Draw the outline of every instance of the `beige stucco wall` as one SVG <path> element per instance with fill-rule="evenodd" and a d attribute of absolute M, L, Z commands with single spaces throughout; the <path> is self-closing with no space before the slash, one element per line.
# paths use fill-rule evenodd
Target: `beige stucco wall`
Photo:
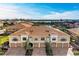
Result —
<path fill-rule="evenodd" d="M 57 47 L 60 42 L 61 44 L 59 45 L 67 43 L 69 44 L 70 40 L 70 36 L 64 36 L 66 35 L 60 36 L 59 36 L 53 35 L 55 36 L 50 36 L 50 39 L 51 43 L 56 43 L 56 46 L 55 44 L 51 44 Z M 9 39 L 10 37 L 9 41 L 10 45 L 12 43 L 21 43 L 26 42 L 22 40 L 22 37 L 27 37 L 28 39 L 28 36 L 27 35 L 23 35 L 21 36 L 10 36 Z M 44 45 L 45 41 L 43 41 L 42 42 L 41 37 L 35 37 L 35 36 L 30 39 L 28 40 L 36 46 L 38 45 L 39 47 L 44 46 L 43 43 Z M 14 38 L 15 38 L 15 37 L 18 38 L 18 41 L 15 42 L 11 40 Z M 68 40 L 66 41 L 61 41 L 62 38 L 66 38 Z M 54 37 L 56 37 L 56 40 L 54 41 L 51 39 Z M 35 38 L 38 38 L 38 40 L 35 40 Z M 46 37 L 45 40 L 47 39 Z M 36 43 L 37 45 L 35 45 Z M 22 43 L 22 45 L 23 45 L 23 44 Z"/>

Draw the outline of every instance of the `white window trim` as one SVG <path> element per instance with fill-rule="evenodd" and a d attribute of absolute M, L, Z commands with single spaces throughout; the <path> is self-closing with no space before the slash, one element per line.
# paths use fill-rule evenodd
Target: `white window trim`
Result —
<path fill-rule="evenodd" d="M 27 41 L 28 37 L 27 35 L 22 35 L 21 37 L 21 41 L 24 42 L 26 42 Z M 26 40 L 23 40 L 23 37 L 27 38 L 26 39 Z"/>
<path fill-rule="evenodd" d="M 51 42 L 56 42 L 58 38 L 58 36 L 54 34 L 53 34 L 49 37 L 51 38 Z M 52 38 L 56 38 L 56 40 L 52 40 Z"/>
<path fill-rule="evenodd" d="M 19 39 L 21 39 L 17 36 L 13 36 L 11 37 L 10 38 L 9 42 L 12 43 L 17 43 L 21 41 Z M 17 41 L 13 41 L 14 38 L 16 38 L 19 40 Z"/>

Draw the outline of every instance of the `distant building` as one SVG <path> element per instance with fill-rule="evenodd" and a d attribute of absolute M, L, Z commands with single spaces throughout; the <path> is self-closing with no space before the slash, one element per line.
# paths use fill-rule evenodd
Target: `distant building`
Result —
<path fill-rule="evenodd" d="M 0 27 L 3 27 L 3 21 L 0 21 Z"/>
<path fill-rule="evenodd" d="M 71 28 L 73 29 L 68 29 L 68 32 L 73 36 L 78 36 L 79 38 L 79 28 Z"/>
<path fill-rule="evenodd" d="M 0 32 L 0 34 L 2 34 L 6 32 L 6 29 L 1 29 Z"/>

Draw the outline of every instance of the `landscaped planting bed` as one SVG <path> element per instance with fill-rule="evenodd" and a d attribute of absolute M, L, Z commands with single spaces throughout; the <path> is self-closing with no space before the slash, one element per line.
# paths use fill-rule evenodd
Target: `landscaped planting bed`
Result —
<path fill-rule="evenodd" d="M 3 52 L 1 48 L 0 50 L 0 55 L 4 55 L 4 50 Z"/>
<path fill-rule="evenodd" d="M 1 48 L 0 49 L 0 55 L 4 55 L 5 53 L 7 51 Z"/>
<path fill-rule="evenodd" d="M 9 40 L 9 36 L 0 36 L 0 45 L 1 45 Z"/>
<path fill-rule="evenodd" d="M 79 51 L 73 51 L 73 52 L 75 56 L 79 56 Z"/>
<path fill-rule="evenodd" d="M 8 49 L 6 49 L 2 47 L 4 43 L 8 41 L 9 39 L 9 37 L 7 36 L 0 36 L 0 47 L 1 45 L 0 50 L 0 55 L 4 55 L 7 50 Z"/>

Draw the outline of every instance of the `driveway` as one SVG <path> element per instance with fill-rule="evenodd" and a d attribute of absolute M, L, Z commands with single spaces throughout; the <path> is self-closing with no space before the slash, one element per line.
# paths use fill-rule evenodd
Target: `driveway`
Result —
<path fill-rule="evenodd" d="M 54 48 L 56 47 L 52 48 L 53 52 L 53 56 L 67 56 L 68 50 L 68 48 Z M 46 56 L 45 48 L 34 48 L 33 50 L 33 54 L 31 55 L 36 56 Z"/>
<path fill-rule="evenodd" d="M 32 55 L 35 56 L 45 56 L 46 55 L 45 48 L 34 48 L 33 51 Z"/>
<path fill-rule="evenodd" d="M 74 56 L 73 52 L 72 51 L 72 47 L 71 47 L 68 49 L 67 56 Z"/>
<path fill-rule="evenodd" d="M 11 56 L 24 56 L 25 54 L 25 49 L 23 48 L 9 48 L 7 52 L 5 54 L 6 56 L 10 55 Z"/>
<path fill-rule="evenodd" d="M 56 56 L 67 56 L 68 48 L 54 48 L 56 47 L 52 48 L 53 52 L 53 55 Z"/>

